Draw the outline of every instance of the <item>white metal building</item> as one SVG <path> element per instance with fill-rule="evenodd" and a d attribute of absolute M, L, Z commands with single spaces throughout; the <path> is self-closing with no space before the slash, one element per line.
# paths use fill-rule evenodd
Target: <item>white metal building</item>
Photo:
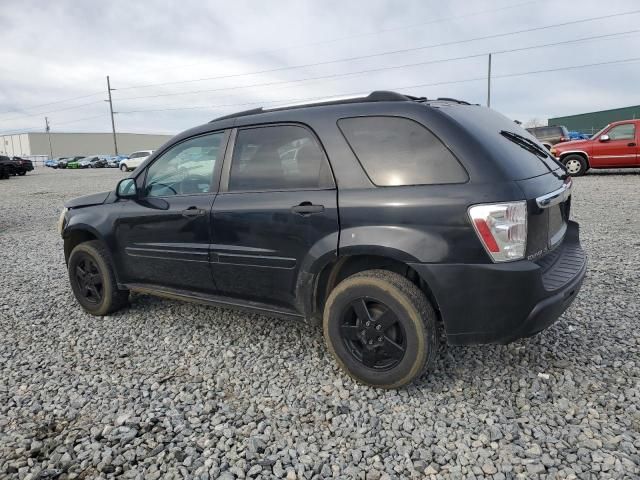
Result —
<path fill-rule="evenodd" d="M 42 156 L 53 157 L 100 154 L 114 155 L 113 133 L 60 133 L 30 132 L 20 134 L 0 135 L 0 155 L 30 157 Z M 117 133 L 118 154 L 129 154 L 138 150 L 156 149 L 170 139 L 172 135 L 139 134 L 131 133 Z"/>

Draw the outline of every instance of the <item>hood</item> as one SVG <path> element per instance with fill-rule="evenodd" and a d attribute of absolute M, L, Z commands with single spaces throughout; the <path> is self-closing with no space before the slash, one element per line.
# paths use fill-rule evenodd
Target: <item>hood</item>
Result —
<path fill-rule="evenodd" d="M 94 205 L 103 204 L 109 196 L 111 192 L 109 191 L 78 197 L 73 199 L 65 203 L 64 206 L 67 208 L 72 208 L 85 207 Z"/>
<path fill-rule="evenodd" d="M 571 141 L 558 143 L 551 147 L 559 150 L 563 150 L 586 147 L 591 144 L 591 140 L 573 140 Z"/>

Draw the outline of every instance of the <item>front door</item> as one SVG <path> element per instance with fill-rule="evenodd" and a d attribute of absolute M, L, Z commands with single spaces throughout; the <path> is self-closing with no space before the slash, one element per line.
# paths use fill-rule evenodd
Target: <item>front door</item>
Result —
<path fill-rule="evenodd" d="M 327 158 L 314 134 L 308 128 L 298 125 L 276 125 L 264 127 L 237 129 L 232 155 L 227 155 L 219 193 L 212 208 L 212 269 L 217 287 L 224 295 L 292 308 L 295 304 L 296 283 L 303 260 L 313 255 L 314 245 L 330 243 L 332 248 L 337 249 L 339 227 L 337 205 L 337 193 Z"/>
<path fill-rule="evenodd" d="M 634 123 L 624 123 L 613 126 L 607 131 L 602 134 L 608 136 L 610 140 L 604 141 L 597 139 L 593 146 L 591 157 L 591 164 L 595 167 L 626 167 L 633 166 L 638 164 L 638 145 L 636 127 Z"/>
<path fill-rule="evenodd" d="M 210 236 L 210 211 L 216 194 L 220 169 L 227 138 L 224 132 L 216 132 L 187 139 L 171 147 L 152 162 L 143 173 L 144 185 L 138 199 L 125 201 L 115 230 L 120 263 L 118 271 L 123 272 L 122 283 L 140 283 L 206 292 L 215 291 L 209 260 Z"/>

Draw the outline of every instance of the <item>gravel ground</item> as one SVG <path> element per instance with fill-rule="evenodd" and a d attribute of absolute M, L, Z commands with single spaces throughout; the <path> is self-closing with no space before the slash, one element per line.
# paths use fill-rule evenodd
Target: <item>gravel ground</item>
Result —
<path fill-rule="evenodd" d="M 440 354 L 435 371 L 411 387 L 397 391 L 381 391 L 357 385 L 338 369 L 324 347 L 321 331 L 295 322 L 136 295 L 130 308 L 99 320 L 84 313 L 72 298 L 55 223 L 64 199 L 111 188 L 123 174 L 114 170 L 60 171 L 42 170 L 0 183 L 0 478 L 89 478 L 121 476 L 125 478 L 413 478 L 640 478 L 640 299 L 640 171 L 596 173 L 577 179 L 572 214 L 582 225 L 582 240 L 590 259 L 588 276 L 576 302 L 554 326 L 536 337 L 504 346 L 449 347 Z"/>

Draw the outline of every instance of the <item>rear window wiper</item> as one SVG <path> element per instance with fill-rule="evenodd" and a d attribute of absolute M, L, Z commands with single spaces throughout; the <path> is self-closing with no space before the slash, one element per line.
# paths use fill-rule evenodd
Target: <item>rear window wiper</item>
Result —
<path fill-rule="evenodd" d="M 548 158 L 548 152 L 544 148 L 539 146 L 534 142 L 516 133 L 504 130 L 500 130 L 500 134 L 525 149 L 533 153 L 542 158 Z"/>
<path fill-rule="evenodd" d="M 536 155 L 541 158 L 542 162 L 551 173 L 561 179 L 565 179 L 567 176 L 565 169 L 545 148 L 540 146 L 531 140 L 514 132 L 503 130 L 499 133 L 522 148 Z M 562 175 L 558 175 L 555 170 L 547 163 L 547 159 L 551 159 L 554 165 L 561 168 L 564 173 Z"/>

